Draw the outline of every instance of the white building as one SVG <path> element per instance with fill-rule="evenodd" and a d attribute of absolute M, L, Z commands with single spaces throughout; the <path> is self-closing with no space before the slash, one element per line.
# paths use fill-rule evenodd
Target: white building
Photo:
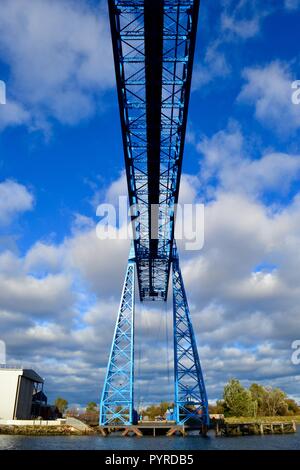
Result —
<path fill-rule="evenodd" d="M 32 400 L 33 396 L 41 387 L 44 381 L 37 373 L 30 369 L 14 368 L 6 366 L 0 368 L 0 419 L 4 419 L 8 420 L 15 419 L 30 419 L 31 417 Z"/>

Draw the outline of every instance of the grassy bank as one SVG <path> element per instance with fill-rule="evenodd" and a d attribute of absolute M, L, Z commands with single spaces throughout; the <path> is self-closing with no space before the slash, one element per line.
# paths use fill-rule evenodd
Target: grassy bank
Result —
<path fill-rule="evenodd" d="M 67 436 L 78 435 L 76 436 L 82 435 L 93 434 L 93 432 L 85 432 L 79 431 L 69 426 L 0 426 L 0 435 L 14 435 L 37 436 Z"/>
<path fill-rule="evenodd" d="M 294 421 L 298 424 L 300 424 L 300 415 L 296 416 L 272 416 L 264 417 L 260 416 L 256 417 L 229 417 L 225 418 L 225 423 L 231 424 L 240 423 L 275 423 L 273 422 L 280 423 L 286 423 Z"/>

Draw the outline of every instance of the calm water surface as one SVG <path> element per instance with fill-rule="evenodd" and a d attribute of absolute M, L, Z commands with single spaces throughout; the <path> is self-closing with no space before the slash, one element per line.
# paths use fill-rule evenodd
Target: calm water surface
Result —
<path fill-rule="evenodd" d="M 300 450 L 300 427 L 296 434 L 261 436 L 229 437 L 215 438 L 213 431 L 205 438 L 196 435 L 183 438 L 181 437 L 145 437 L 141 438 L 131 437 L 126 438 L 115 436 L 105 438 L 97 436 L 64 436 L 34 437 L 22 436 L 0 435 L 0 449 L 34 450 L 198 450 Z"/>

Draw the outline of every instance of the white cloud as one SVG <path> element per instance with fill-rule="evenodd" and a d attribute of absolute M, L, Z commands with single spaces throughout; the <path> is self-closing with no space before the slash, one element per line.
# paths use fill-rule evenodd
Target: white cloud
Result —
<path fill-rule="evenodd" d="M 221 24 L 223 30 L 239 37 L 243 39 L 247 39 L 252 37 L 256 35 L 259 31 L 260 22 L 260 18 L 261 17 L 257 16 L 248 20 L 241 20 L 237 21 L 234 17 L 229 15 L 225 13 L 222 15 Z"/>
<path fill-rule="evenodd" d="M 23 212 L 31 210 L 33 207 L 34 199 L 32 194 L 28 190 L 25 186 L 11 180 L 6 180 L 0 183 L 0 225 L 6 225 L 12 222 L 13 219 L 19 214 Z"/>
<path fill-rule="evenodd" d="M 93 219 L 84 215 L 79 213 L 75 213 L 72 228 L 73 233 L 81 232 L 89 230 L 94 227 L 94 223 Z"/>
<path fill-rule="evenodd" d="M 96 230 L 94 226 L 93 229 L 82 233 L 78 233 L 76 237 L 66 241 L 67 255 L 69 264 L 74 270 L 79 272 L 94 292 L 100 296 L 110 297 L 115 293 L 120 291 L 123 280 L 126 265 L 129 252 L 129 240 L 98 240 Z"/>
<path fill-rule="evenodd" d="M 291 83 L 295 80 L 287 64 L 276 61 L 265 66 L 245 69 L 243 74 L 246 81 L 238 98 L 240 102 L 246 103 L 254 107 L 255 111 L 255 116 L 265 127 L 269 127 L 275 130 L 279 135 L 287 135 L 300 128 L 300 109 L 298 105 L 293 104 L 291 99 L 292 93 Z"/>
<path fill-rule="evenodd" d="M 0 255 L 0 309 L 17 313 L 27 314 L 31 316 L 36 316 L 36 320 L 43 320 L 43 318 L 54 315 L 58 317 L 63 314 L 66 319 L 69 317 L 70 309 L 73 304 L 74 298 L 72 291 L 72 281 L 67 275 L 60 273 L 55 275 L 51 274 L 47 274 L 41 278 L 33 275 L 25 269 L 24 262 L 20 259 L 8 252 L 5 252 Z"/>
<path fill-rule="evenodd" d="M 75 2 L 71 0 L 2 0 L 1 6 L 4 12 L 0 19 L 0 49 L 3 59 L 10 67 L 11 77 L 7 84 L 7 94 L 14 97 L 15 104 L 1 108 L 2 124 L 14 124 L 27 123 L 30 115 L 32 128 L 44 126 L 47 118 L 54 118 L 63 123 L 71 125 L 94 114 L 102 106 L 101 94 L 113 85 L 114 81 L 110 38 L 107 18 L 102 7 L 93 8 L 83 1 Z"/>
<path fill-rule="evenodd" d="M 127 196 L 127 181 L 125 171 L 120 174 L 119 178 L 112 182 L 108 189 L 107 190 L 104 197 L 104 201 L 108 203 L 117 205 L 119 200 L 120 195 L 121 196 Z"/>
<path fill-rule="evenodd" d="M 12 101 L 7 101 L 6 104 L 0 107 L 0 129 L 3 129 L 9 126 L 14 126 L 26 124 L 30 123 L 30 114 L 24 109 L 22 105 L 16 102 Z"/>
<path fill-rule="evenodd" d="M 200 176 L 183 175 L 180 194 L 181 203 L 197 200 L 203 182 L 208 183 L 216 177 L 220 184 L 218 191 L 211 183 L 209 196 L 213 196 L 206 208 L 206 240 L 203 252 L 182 253 L 182 267 L 210 398 L 218 398 L 225 380 L 234 375 L 246 382 L 256 380 L 277 385 L 299 397 L 299 369 L 292 366 L 290 359 L 290 344 L 300 330 L 298 306 L 300 302 L 299 276 L 300 252 L 300 199 L 297 195 L 289 206 L 275 212 L 261 202 L 261 196 L 268 191 L 275 191 L 280 196 L 286 194 L 299 174 L 299 156 L 270 151 L 254 159 L 239 127 L 233 123 L 229 128 L 199 142 L 196 147 L 203 157 Z M 21 362 L 40 371 L 46 378 L 46 390 L 50 395 L 67 394 L 68 401 L 98 400 L 106 366 L 125 271 L 129 245 L 127 241 L 99 241 L 92 220 L 82 214 L 75 214 L 73 233 L 59 245 L 37 241 L 23 256 L 14 254 L 8 249 L 0 255 L 0 326 L 2 339 L 6 340 L 9 363 Z M 0 21 L 3 32 L 0 41 L 13 75 L 11 91 L 15 100 L 2 116 L 3 126 L 15 123 L 29 123 L 37 127 L 48 116 L 70 124 L 94 113 L 93 97 L 100 94 L 114 83 L 111 63 L 110 40 L 101 17 L 81 2 L 38 0 L 3 0 L 8 12 Z M 172 335 L 170 301 L 166 307 L 137 304 L 136 365 L 137 401 L 172 399 L 172 371 L 167 375 L 167 358 L 172 369 L 171 341 L 167 352 L 166 330 Z M 265 75 L 247 75 L 243 99 L 263 102 L 257 109 L 261 120 L 273 104 L 273 94 L 281 105 L 271 113 L 275 120 L 277 110 L 282 111 L 288 70 L 274 67 L 273 73 L 278 83 L 268 97 L 264 97 L 259 82 L 265 80 Z M 33 197 L 23 185 L 9 181 L 0 184 L 0 220 L 7 224 L 18 214 L 33 207 Z M 198 79 L 202 85 L 230 70 L 217 44 L 212 44 L 204 59 L 209 73 L 200 68 Z M 260 18 L 253 16 L 245 22 L 237 17 L 235 22 L 223 16 L 224 35 L 230 32 L 227 39 L 242 37 L 246 39 L 256 34 Z M 95 194 L 95 203 L 104 198 L 114 204 L 119 194 L 126 194 L 126 181 L 123 173 L 103 194 Z"/>
<path fill-rule="evenodd" d="M 237 318 L 245 314 L 250 317 L 258 312 L 264 316 L 268 311 L 269 319 L 273 321 L 276 313 L 283 323 L 293 322 L 294 315 L 297 311 L 298 299 L 300 292 L 296 266 L 299 261 L 298 250 L 300 240 L 297 234 L 300 226 L 299 200 L 296 199 L 288 211 L 272 214 L 260 203 L 249 200 L 246 196 L 220 193 L 217 199 L 209 204 L 206 209 L 206 242 L 202 254 L 197 257 L 191 256 L 184 269 L 185 278 L 189 284 L 189 289 L 192 299 L 198 298 L 203 307 L 209 303 L 213 302 L 228 311 L 230 319 Z M 263 329 L 256 335 L 265 335 L 267 331 Z M 230 321 L 227 329 L 230 335 Z M 284 315 L 284 311 L 291 315 Z M 274 266 L 271 270 L 268 266 Z"/>
<path fill-rule="evenodd" d="M 298 0 L 285 0 L 285 7 L 289 10 L 294 10 L 300 7 L 300 1 Z"/>
<path fill-rule="evenodd" d="M 298 306 L 300 302 L 299 274 L 300 230 L 300 198 L 296 197 L 290 205 L 275 214 L 245 191 L 233 194 L 224 189 L 215 193 L 215 198 L 206 206 L 206 242 L 202 252 L 183 253 L 182 267 L 210 399 L 219 397 L 224 382 L 234 375 L 247 383 L 254 380 L 267 384 L 275 383 L 297 396 L 296 368 L 290 362 L 290 345 L 300 328 Z M 22 258 L 7 251 L 0 256 L 0 299 L 2 339 L 6 340 L 9 363 L 19 362 L 38 369 L 46 379 L 46 390 L 52 398 L 62 392 L 71 401 L 83 403 L 88 395 L 98 401 L 105 371 L 128 256 L 128 241 L 102 241 L 96 238 L 95 227 L 89 228 L 85 223 L 82 232 L 79 228 L 60 245 L 39 242 L 32 246 Z M 170 340 L 172 333 L 171 298 L 166 306 L 137 303 L 136 322 L 136 384 L 137 401 L 172 399 L 172 342 L 167 346 L 166 331 Z M 232 129 L 232 136 L 220 135 L 211 144 L 221 143 L 226 157 L 231 155 L 239 161 L 244 142 L 237 129 Z M 184 174 L 181 197 L 185 201 L 197 200 L 197 191 L 202 181 Z M 206 150 L 213 165 L 220 161 L 215 150 L 206 142 Z M 113 200 L 120 181 L 107 190 Z M 249 169 L 248 180 L 255 178 Z"/>
<path fill-rule="evenodd" d="M 267 1 L 265 5 L 262 5 L 258 0 L 241 0 L 239 1 L 229 1 L 225 3 L 225 7 L 221 17 L 221 28 L 227 40 L 248 39 L 253 37 L 260 33 L 262 20 L 274 11 L 274 5 L 271 9 Z"/>
<path fill-rule="evenodd" d="M 203 137 L 196 145 L 197 150 L 201 153 L 202 157 L 201 162 L 201 179 L 208 184 L 208 193 L 209 196 L 219 187 L 224 190 L 245 193 L 254 197 L 260 197 L 267 193 L 273 192 L 273 200 L 289 194 L 290 188 L 292 183 L 298 180 L 300 173 L 300 155 L 290 155 L 285 153 L 271 152 L 264 154 L 259 158 L 253 159 L 248 148 L 252 146 L 252 142 L 246 142 L 238 125 L 234 123 L 230 123 L 227 129 L 218 132 L 209 138 Z M 217 179 L 219 185 L 213 187 L 209 185 L 209 183 Z"/>
<path fill-rule="evenodd" d="M 196 61 L 195 70 L 193 76 L 193 85 L 194 89 L 200 89 L 210 84 L 217 79 L 225 79 L 232 74 L 231 58 L 230 55 L 235 55 L 235 46 L 242 41 L 247 41 L 260 35 L 263 27 L 262 24 L 264 19 L 283 7 L 279 1 L 276 6 L 273 2 L 265 1 L 263 6 L 259 0 L 227 0 L 222 3 L 218 17 L 214 9 L 211 10 L 213 16 L 210 20 L 212 25 L 207 35 L 213 38 L 211 42 L 206 46 L 204 55 L 200 51 L 201 57 Z M 285 0 L 288 2 L 295 4 L 298 0 Z"/>
<path fill-rule="evenodd" d="M 204 56 L 195 67 L 193 75 L 193 88 L 198 89 L 210 83 L 219 77 L 225 77 L 230 74 L 231 70 L 224 53 L 220 51 L 220 41 L 216 41 L 207 46 L 206 52 Z"/>
<path fill-rule="evenodd" d="M 54 246 L 50 244 L 46 244 L 41 242 L 37 242 L 28 250 L 24 259 L 24 267 L 27 272 L 39 273 L 40 274 L 44 272 L 50 273 L 54 273 L 58 272 L 62 269 L 63 263 L 63 246 Z"/>
<path fill-rule="evenodd" d="M 193 203 L 196 199 L 200 184 L 198 177 L 193 175 L 183 174 L 181 180 L 180 184 L 179 201 L 180 204 L 188 204 Z"/>

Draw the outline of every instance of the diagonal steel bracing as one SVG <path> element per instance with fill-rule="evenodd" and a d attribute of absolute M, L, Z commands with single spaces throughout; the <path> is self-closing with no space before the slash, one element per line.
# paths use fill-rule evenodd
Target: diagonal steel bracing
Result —
<path fill-rule="evenodd" d="M 173 258 L 173 314 L 174 348 L 174 364 L 175 392 L 174 409 L 176 422 L 182 424 L 193 421 L 201 421 L 203 425 L 207 426 L 209 422 L 208 404 L 206 391 L 201 367 L 197 347 L 196 340 L 192 324 L 188 303 L 181 273 L 176 245 L 174 243 Z"/>
<path fill-rule="evenodd" d="M 128 424 L 132 423 L 133 419 L 133 393 L 134 371 L 134 309 L 135 263 L 131 252 L 128 263 L 122 294 L 109 360 L 101 401 L 100 406 L 100 425 L 108 425 L 113 423 Z"/>

